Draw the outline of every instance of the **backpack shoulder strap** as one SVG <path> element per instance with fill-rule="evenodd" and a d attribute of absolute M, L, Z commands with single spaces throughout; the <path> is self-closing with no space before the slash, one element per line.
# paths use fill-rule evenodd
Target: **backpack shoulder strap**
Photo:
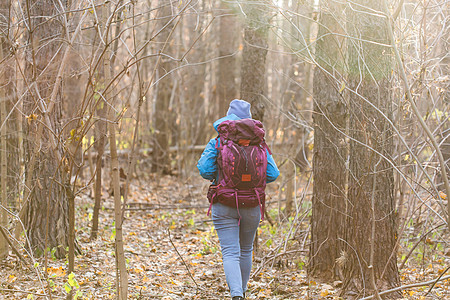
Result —
<path fill-rule="evenodd" d="M 270 156 L 271 154 L 272 156 L 272 153 L 265 140 L 266 139 L 263 139 L 261 144 L 262 148 L 267 150 Z"/>
<path fill-rule="evenodd" d="M 217 150 L 221 150 L 219 148 L 221 148 L 221 146 L 219 147 L 219 139 L 220 135 L 219 133 L 215 139 L 216 140 L 215 147 Z"/>

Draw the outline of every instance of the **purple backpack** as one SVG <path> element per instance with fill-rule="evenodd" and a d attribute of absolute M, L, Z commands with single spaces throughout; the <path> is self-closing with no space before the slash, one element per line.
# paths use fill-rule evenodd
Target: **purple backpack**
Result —
<path fill-rule="evenodd" d="M 239 214 L 239 208 L 252 207 L 260 206 L 262 220 L 264 217 L 265 195 L 266 180 L 267 158 L 266 149 L 270 152 L 264 140 L 265 132 L 261 122 L 253 119 L 242 119 L 240 120 L 228 120 L 221 123 L 217 128 L 219 134 L 216 140 L 216 148 L 218 152 L 217 162 L 219 175 L 217 185 L 211 185 L 208 194 L 208 198 L 211 204 L 218 202 L 228 206 L 237 208 Z"/>

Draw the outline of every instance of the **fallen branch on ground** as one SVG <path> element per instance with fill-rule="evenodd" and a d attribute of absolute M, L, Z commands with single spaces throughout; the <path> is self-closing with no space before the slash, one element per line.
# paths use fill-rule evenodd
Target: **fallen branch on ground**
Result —
<path fill-rule="evenodd" d="M 2 292 L 17 293 L 21 293 L 30 295 L 46 297 L 48 296 L 46 294 L 36 293 L 37 292 L 24 291 L 16 289 L 6 289 L 0 288 L 1 293 Z M 62 299 L 65 297 L 59 296 L 55 296 L 53 295 L 52 297 L 60 298 Z"/>
<path fill-rule="evenodd" d="M 181 260 L 183 264 L 186 268 L 188 272 L 189 275 L 193 281 L 196 286 L 196 295 L 197 295 L 200 288 L 198 284 L 192 275 L 188 265 L 186 263 L 181 255 L 177 249 L 173 242 L 170 234 L 170 230 L 169 229 L 167 230 L 168 234 L 169 240 L 171 244 L 175 250 Z"/>
<path fill-rule="evenodd" d="M 415 287 L 419 287 L 428 285 L 433 284 L 433 285 L 440 281 L 448 279 L 450 279 L 450 275 L 442 277 L 442 273 L 441 276 L 436 279 L 425 282 L 417 283 L 401 286 L 391 289 L 380 292 L 379 293 L 380 296 L 394 292 L 403 290 Z M 359 299 L 361 300 L 365 300 L 372 299 L 374 298 L 374 294 L 370 296 L 363 298 Z"/>

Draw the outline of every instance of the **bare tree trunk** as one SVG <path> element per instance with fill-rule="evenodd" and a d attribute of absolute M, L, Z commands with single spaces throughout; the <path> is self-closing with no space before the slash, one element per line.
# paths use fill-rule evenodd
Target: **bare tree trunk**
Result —
<path fill-rule="evenodd" d="M 344 63 L 345 59 L 342 52 L 344 41 L 336 35 L 343 32 L 337 17 L 343 9 L 342 5 L 335 4 L 330 1 L 328 6 L 324 5 L 321 9 L 318 38 L 316 44 L 316 59 L 317 65 L 314 74 L 314 112 L 313 116 L 314 124 L 314 153 L 313 162 L 314 182 L 312 204 L 310 258 L 308 269 L 310 275 L 327 280 L 333 280 L 338 278 L 338 271 L 335 260 L 341 255 L 342 243 L 338 238 L 343 238 L 343 230 L 345 223 L 346 170 L 345 165 L 347 157 L 347 148 L 345 140 L 346 124 L 346 107 L 339 89 L 343 81 Z"/>
<path fill-rule="evenodd" d="M 105 63 L 100 63 L 97 72 L 99 73 L 100 81 L 93 83 L 92 90 L 94 94 L 95 103 L 94 104 L 94 113 L 98 116 L 99 120 L 95 123 L 94 132 L 95 145 L 94 146 L 97 154 L 95 162 L 95 172 L 94 195 L 94 203 L 92 223 L 91 234 L 91 239 L 96 239 L 98 232 L 98 223 L 102 197 L 102 181 L 103 157 L 105 148 L 107 127 L 106 123 L 107 113 L 107 104 L 103 98 L 99 95 L 104 93 L 104 89 L 109 83 L 105 78 L 105 72 L 104 67 Z M 105 30 L 108 17 L 110 16 L 105 6 L 97 12 L 100 14 L 101 25 L 101 30 Z M 100 38 L 97 31 L 95 31 L 92 38 L 94 50 L 99 46 Z M 103 45 L 101 48 L 103 53 L 108 45 Z M 109 59 L 105 54 L 102 59 L 104 60 Z M 96 61 L 97 57 L 93 60 Z"/>
<path fill-rule="evenodd" d="M 123 300 L 127 300 L 128 279 L 124 252 L 123 229 L 122 205 L 120 189 L 119 166 L 116 144 L 116 124 L 112 123 L 109 126 L 111 162 L 112 177 L 114 192 L 115 227 L 116 231 L 115 241 L 116 259 L 116 266 L 118 270 L 118 280 L 119 284 L 118 289 L 118 299 Z M 110 112 L 110 120 L 114 120 L 114 115 L 112 109 Z"/>
<path fill-rule="evenodd" d="M 446 163 L 447 170 L 447 174 L 450 174 L 450 125 L 449 116 L 444 114 L 441 121 L 445 123 L 445 124 L 442 128 L 439 139 L 441 148 L 442 155 Z M 450 51 L 450 28 L 448 25 L 442 38 L 441 45 L 442 50 L 440 55 L 441 63 L 442 75 L 445 76 L 449 74 L 450 68 L 450 57 L 448 54 Z M 442 96 L 442 102 L 444 107 L 443 111 L 447 110 L 448 112 L 450 109 L 450 84 L 448 80 L 442 84 L 442 90 L 446 90 L 445 91 Z M 445 190 L 445 183 L 443 179 L 441 174 L 439 174 L 438 179 L 438 185 L 440 190 Z M 448 203 L 448 219 L 450 223 L 450 200 Z M 450 7 L 447 5 L 446 15 L 448 16 L 450 12 Z M 447 197 L 450 197 L 448 194 Z"/>
<path fill-rule="evenodd" d="M 113 184 L 114 196 L 115 236 L 115 248 L 116 270 L 116 287 L 119 300 L 127 300 L 128 284 L 128 278 L 124 252 L 123 229 L 123 211 L 120 188 L 119 165 L 116 142 L 116 117 L 113 109 L 109 108 L 108 119 L 112 122 L 108 124 L 111 159 L 111 180 Z M 110 27 L 107 24 L 105 28 L 109 28 L 105 33 L 105 58 L 103 59 L 103 63 L 105 82 L 105 86 L 109 88 L 104 91 L 105 101 L 109 101 L 109 105 L 113 106 L 114 95 L 113 84 L 112 85 L 113 75 L 112 71 L 114 66 L 111 64 L 113 51 L 109 42 L 112 38 L 111 36 Z M 105 2 L 105 10 L 107 17 L 110 13 L 110 4 Z"/>
<path fill-rule="evenodd" d="M 2 207 L 0 207 L 0 227 L 6 228 L 8 223 L 6 210 L 7 206 L 7 193 L 8 181 L 7 172 L 8 168 L 7 159 L 7 149 L 6 140 L 7 142 L 6 119 L 7 114 L 6 111 L 6 106 L 7 96 L 4 89 L 0 87 L 0 128 L 1 126 L 0 135 L 0 172 L 1 176 L 0 181 L 1 181 L 0 190 L 1 191 L 0 198 L 0 203 Z M 9 247 L 7 242 L 3 235 L 0 235 L 0 260 L 8 256 Z M 4 39 L 0 38 L 0 61 L 3 61 L 4 57 L 4 45 L 3 40 Z M 0 86 L 4 87 L 7 80 L 6 75 L 1 72 L 0 75 Z"/>
<path fill-rule="evenodd" d="M 349 85 L 354 92 L 350 92 L 350 166 L 348 200 L 348 215 L 345 238 L 346 250 L 342 257 L 345 278 L 342 294 L 352 291 L 361 296 L 398 286 L 400 282 L 397 264 L 397 253 L 396 218 L 394 214 L 394 183 L 393 170 L 391 166 L 393 146 L 392 129 L 387 119 L 392 117 L 391 83 L 392 59 L 390 48 L 382 45 L 389 45 L 387 22 L 386 18 L 373 12 L 383 10 L 382 2 L 367 0 L 359 0 L 353 3 L 358 6 L 358 10 L 352 10 L 347 24 L 349 31 L 355 39 L 349 40 Z M 394 298 L 401 296 L 400 292 L 386 296 Z M 364 42 L 371 41 L 376 43 Z"/>
<path fill-rule="evenodd" d="M 0 30 L 3 34 L 0 34 L 0 60 L 1 64 L 0 73 L 0 137 L 0 172 L 1 176 L 0 181 L 0 204 L 5 208 L 0 208 L 0 226 L 6 228 L 8 224 L 7 213 L 5 209 L 9 206 L 15 206 L 18 194 L 18 181 L 17 179 L 19 167 L 18 142 L 16 128 L 17 123 L 13 109 L 16 99 L 15 86 L 14 81 L 15 77 L 14 66 L 14 58 L 10 51 L 10 31 L 9 33 L 10 23 L 11 1 L 2 1 L 0 4 L 0 16 L 2 20 L 0 23 Z M 9 247 L 2 234 L 0 237 L 0 258 L 7 256 Z"/>
<path fill-rule="evenodd" d="M 259 0 L 251 3 L 246 3 L 244 10 L 246 14 L 246 23 L 244 31 L 244 41 L 243 58 L 241 70 L 241 77 L 240 98 L 251 103 L 252 117 L 263 122 L 265 106 L 264 107 L 263 100 L 265 96 L 266 62 L 266 58 L 268 46 L 268 39 L 269 17 L 268 8 L 269 2 L 265 0 Z"/>
<path fill-rule="evenodd" d="M 61 57 L 58 53 L 61 43 L 58 37 L 63 32 L 62 23 L 55 16 L 57 12 L 53 2 L 48 0 L 28 1 L 25 9 L 31 14 L 27 21 L 31 29 L 28 36 L 30 48 L 28 49 L 25 70 L 27 82 L 28 93 L 24 100 L 24 110 L 28 117 L 24 126 L 26 139 L 25 143 L 26 163 L 31 163 L 31 169 L 26 168 L 27 177 L 31 179 L 26 181 L 29 198 L 29 204 L 27 208 L 25 221 L 28 237 L 32 247 L 38 255 L 43 254 L 46 249 L 55 249 L 55 257 L 64 258 L 68 244 L 68 203 L 63 185 L 65 175 L 60 166 L 62 154 L 61 146 L 56 143 L 54 136 L 60 131 L 61 107 L 61 92 L 57 93 L 53 103 L 46 104 L 50 97 L 55 85 L 56 75 Z M 46 123 L 46 127 L 40 126 L 36 119 L 41 119 Z"/>
<path fill-rule="evenodd" d="M 219 107 L 218 117 L 224 116 L 227 111 L 229 102 L 237 97 L 238 94 L 236 76 L 237 78 L 237 66 L 235 52 L 237 52 L 239 39 L 238 40 L 239 18 L 234 15 L 234 11 L 228 1 L 220 1 L 219 42 L 219 55 L 220 59 L 218 65 L 217 89 L 218 109 Z"/>
<path fill-rule="evenodd" d="M 95 126 L 95 147 L 97 154 L 95 162 L 95 172 L 94 195 L 94 203 L 92 223 L 91 234 L 91 239 L 95 240 L 97 238 L 98 230 L 99 211 L 100 211 L 102 195 L 102 163 L 105 145 L 106 135 L 106 124 L 103 120 L 99 120 Z M 106 108 L 103 100 L 100 100 L 99 105 L 103 104 L 103 108 L 96 109 L 96 114 L 101 118 L 105 118 L 105 112 Z"/>
<path fill-rule="evenodd" d="M 450 125 L 449 116 L 444 114 L 440 121 L 444 123 L 439 137 L 442 155 L 446 163 L 447 170 L 447 174 L 450 174 Z M 441 63 L 442 75 L 445 76 L 449 74 L 450 66 L 450 57 L 448 54 L 450 50 L 450 27 L 447 26 L 446 30 L 442 38 Z M 442 96 L 442 102 L 444 107 L 443 111 L 447 110 L 448 112 L 450 109 L 450 84 L 447 80 L 446 82 L 442 84 L 442 90 L 446 90 L 445 91 Z M 440 190 L 445 190 L 445 184 L 441 175 L 439 175 L 437 184 Z M 448 209 L 449 221 L 450 219 L 450 204 L 448 204 Z M 447 16 L 449 12 L 450 14 L 450 9 L 447 5 Z M 448 194 L 447 197 L 450 197 Z"/>

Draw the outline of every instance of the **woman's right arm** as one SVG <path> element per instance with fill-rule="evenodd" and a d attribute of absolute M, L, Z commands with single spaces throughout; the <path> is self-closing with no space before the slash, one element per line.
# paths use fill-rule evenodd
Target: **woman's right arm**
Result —
<path fill-rule="evenodd" d="M 216 140 L 215 138 L 211 139 L 205 148 L 197 164 L 197 167 L 202 177 L 208 180 L 213 180 L 216 178 L 217 166 L 216 159 L 217 161 L 218 150 L 215 148 Z"/>

